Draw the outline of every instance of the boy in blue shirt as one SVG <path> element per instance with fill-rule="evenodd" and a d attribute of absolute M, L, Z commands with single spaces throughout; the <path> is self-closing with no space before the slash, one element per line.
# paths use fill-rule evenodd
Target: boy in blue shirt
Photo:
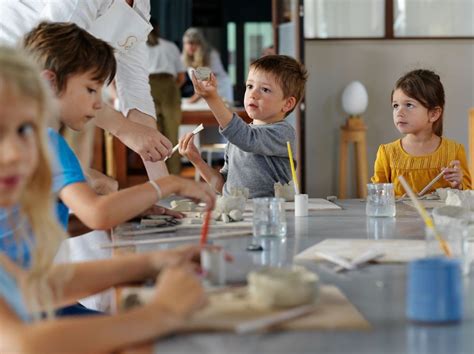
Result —
<path fill-rule="evenodd" d="M 116 65 L 113 49 L 105 42 L 94 37 L 73 23 L 49 23 L 43 22 L 25 36 L 24 47 L 40 66 L 43 76 L 49 83 L 57 98 L 60 123 L 78 131 L 89 121 L 94 118 L 102 103 L 102 84 L 111 82 L 115 75 Z M 168 176 L 103 196 L 97 195 L 87 183 L 78 160 L 61 135 L 55 129 L 48 129 L 48 135 L 52 158 L 53 180 L 53 192 L 57 200 L 57 215 L 63 226 L 66 227 L 70 208 L 82 222 L 91 229 L 109 229 L 141 213 L 154 205 L 158 200 L 173 194 L 181 195 L 201 200 L 212 208 L 215 198 L 214 193 L 204 184 L 173 176 Z M 9 257 L 28 267 L 31 244 L 15 244 L 15 231 L 30 234 L 27 228 L 18 229 L 18 214 L 14 208 L 0 210 L 0 247 L 8 252 Z"/>

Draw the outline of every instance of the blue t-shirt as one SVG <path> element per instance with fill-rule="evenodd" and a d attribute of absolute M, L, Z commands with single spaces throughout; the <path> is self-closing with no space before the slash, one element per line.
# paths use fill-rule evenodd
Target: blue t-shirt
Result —
<path fill-rule="evenodd" d="M 86 180 L 79 162 L 75 154 L 61 135 L 52 129 L 48 128 L 49 143 L 52 157 L 53 187 L 53 192 L 57 198 L 56 210 L 59 222 L 67 229 L 69 214 L 69 209 L 58 197 L 59 192 L 65 187 L 74 183 L 86 182 Z"/>
<path fill-rule="evenodd" d="M 34 243 L 34 238 L 27 218 L 21 214 L 19 206 L 17 205 L 10 208 L 0 208 L 0 250 L 7 254 L 14 262 L 23 267 L 28 268 L 31 261 L 31 249 Z M 53 191 L 56 197 L 63 188 L 70 184 L 80 182 L 85 182 L 85 178 L 78 160 L 74 153 L 61 135 L 51 129 L 48 129 L 49 145 L 52 157 Z M 66 205 L 57 198 L 56 205 L 56 211 L 58 219 L 65 229 L 67 229 L 69 210 Z"/>
<path fill-rule="evenodd" d="M 27 219 L 20 211 L 19 206 L 14 206 L 10 208 L 0 208 L 0 250 L 8 255 L 10 259 L 19 265 L 25 268 L 29 267 L 31 260 L 31 247 L 33 247 L 33 239 L 31 229 Z"/>
<path fill-rule="evenodd" d="M 22 294 L 14 278 L 0 265 L 0 296 L 23 321 L 28 322 L 31 318 L 29 314 L 26 306 L 23 300 Z"/>

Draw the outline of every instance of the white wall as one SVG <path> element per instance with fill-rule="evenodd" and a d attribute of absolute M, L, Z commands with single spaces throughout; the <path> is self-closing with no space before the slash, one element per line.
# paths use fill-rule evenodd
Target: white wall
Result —
<path fill-rule="evenodd" d="M 396 80 L 407 71 L 421 67 L 435 70 L 441 77 L 446 92 L 446 108 L 444 120 L 444 135 L 460 142 L 468 149 L 467 126 L 468 109 L 474 106 L 474 40 L 363 40 L 347 41 L 305 41 L 305 63 L 310 74 L 306 94 L 306 189 L 311 197 L 323 197 L 337 194 L 339 128 L 345 121 L 346 117 L 341 107 L 341 94 L 344 88 L 350 81 L 359 80 L 366 86 L 369 97 L 369 107 L 363 118 L 368 126 L 367 137 L 369 169 L 369 177 L 373 172 L 373 165 L 378 145 L 401 137 L 392 122 L 390 99 L 391 90 Z M 350 174 L 349 197 L 355 197 L 355 179 L 353 161 L 351 161 Z"/>

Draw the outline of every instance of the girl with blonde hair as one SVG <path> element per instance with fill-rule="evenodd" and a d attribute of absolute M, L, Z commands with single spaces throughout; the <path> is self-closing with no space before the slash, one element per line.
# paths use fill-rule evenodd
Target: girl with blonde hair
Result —
<path fill-rule="evenodd" d="M 67 265 L 53 265 L 53 259 L 65 235 L 53 216 L 53 203 L 51 195 L 51 174 L 46 141 L 46 120 L 53 112 L 48 90 L 45 86 L 36 67 L 18 51 L 0 47 L 0 238 L 4 238 L 8 226 L 23 225 L 14 229 L 14 243 L 30 249 L 31 261 L 26 264 L 13 262 L 3 247 L 0 252 L 0 352 L 43 353 L 76 352 L 81 353 L 112 352 L 148 341 L 177 330 L 191 313 L 204 303 L 204 292 L 194 272 L 192 261 L 198 254 L 198 247 L 184 247 L 173 250 L 126 256 L 113 259 Z M 71 317 L 54 320 L 53 309 L 115 285 L 155 277 L 159 273 L 155 296 L 150 303 L 140 308 L 114 316 Z M 44 313 L 48 314 L 48 320 L 41 320 Z M 22 247 L 15 250 L 21 252 Z"/>

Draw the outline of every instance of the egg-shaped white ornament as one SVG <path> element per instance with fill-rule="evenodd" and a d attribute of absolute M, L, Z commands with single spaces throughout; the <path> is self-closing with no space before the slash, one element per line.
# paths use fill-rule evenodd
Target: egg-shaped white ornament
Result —
<path fill-rule="evenodd" d="M 346 86 L 343 92 L 342 97 L 342 105 L 345 112 L 350 115 L 353 116 L 361 115 L 367 109 L 368 101 L 368 97 L 367 90 L 361 82 L 357 81 L 353 81 Z"/>

